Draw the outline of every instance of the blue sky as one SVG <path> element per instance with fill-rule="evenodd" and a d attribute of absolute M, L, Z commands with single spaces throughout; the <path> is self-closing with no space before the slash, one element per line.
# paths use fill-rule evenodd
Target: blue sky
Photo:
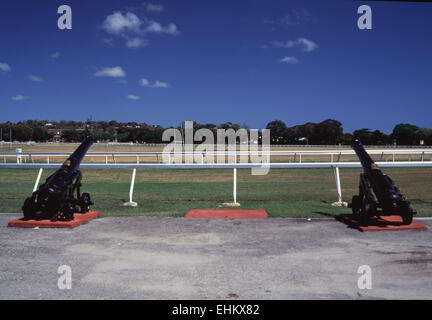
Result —
<path fill-rule="evenodd" d="M 432 46 L 430 32 L 432 28 L 432 3 L 367 2 L 372 8 L 373 30 L 359 30 L 357 26 L 357 9 L 363 2 L 344 0 L 320 1 L 209 0 L 135 1 L 87 1 L 81 0 L 43 1 L 1 0 L 0 7 L 0 122 L 33 119 L 62 120 L 86 120 L 90 115 L 95 120 L 137 121 L 176 127 L 184 119 L 217 124 L 230 121 L 261 129 L 270 121 L 280 119 L 290 126 L 307 122 L 317 122 L 330 118 L 342 121 L 345 133 L 361 128 L 380 129 L 388 134 L 397 123 L 410 123 L 423 127 L 431 127 L 432 75 Z M 72 9 L 72 30 L 58 30 L 57 25 L 57 7 L 67 3 Z"/>

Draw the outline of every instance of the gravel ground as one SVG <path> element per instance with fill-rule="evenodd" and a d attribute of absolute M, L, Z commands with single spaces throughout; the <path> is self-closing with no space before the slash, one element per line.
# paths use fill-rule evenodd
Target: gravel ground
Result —
<path fill-rule="evenodd" d="M 406 231 L 360 232 L 332 219 L 296 219 L 270 218 L 266 220 L 235 220 L 141 217 L 118 217 L 100 218 L 74 229 L 24 229 L 7 227 L 8 221 L 21 217 L 16 214 L 0 214 L 0 299 L 369 299 L 432 299 L 432 219 L 418 220 L 428 226 L 428 231 Z M 358 280 L 362 275 L 357 271 L 363 264 L 371 267 L 372 289 L 359 289 Z M 65 274 L 58 274 L 58 268 L 64 264 L 71 269 L 71 289 L 60 289 Z"/>

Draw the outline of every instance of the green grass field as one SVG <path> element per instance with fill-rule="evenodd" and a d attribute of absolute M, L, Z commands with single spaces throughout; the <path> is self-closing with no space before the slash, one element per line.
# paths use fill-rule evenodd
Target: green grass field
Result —
<path fill-rule="evenodd" d="M 129 189 L 132 170 L 84 170 L 82 192 L 89 192 L 95 203 L 92 210 L 99 210 L 103 216 L 183 216 L 189 209 L 213 209 L 220 208 L 222 202 L 232 202 L 232 170 L 228 169 L 151 169 L 138 169 L 133 200 L 139 203 L 137 208 L 123 207 L 122 202 L 128 200 Z M 322 217 L 343 213 L 350 213 L 350 208 L 333 208 L 330 204 L 338 199 L 332 169 L 272 169 L 267 176 L 252 176 L 249 169 L 240 169 L 238 173 L 237 201 L 241 203 L 241 209 L 266 209 L 270 217 Z M 383 171 L 392 178 L 405 196 L 411 201 L 419 216 L 432 216 L 432 168 L 387 168 Z M 0 169 L 0 212 L 13 212 L 20 213 L 25 197 L 30 196 L 38 171 L 30 169 Z M 352 196 L 358 192 L 358 182 L 360 169 L 340 169 L 343 199 L 349 202 Z M 44 170 L 41 182 L 43 182 L 54 170 Z"/>

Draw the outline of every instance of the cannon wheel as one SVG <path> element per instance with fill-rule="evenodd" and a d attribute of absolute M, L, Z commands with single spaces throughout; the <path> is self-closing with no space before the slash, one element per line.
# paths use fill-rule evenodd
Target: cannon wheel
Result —
<path fill-rule="evenodd" d="M 413 219 L 413 215 L 409 213 L 407 214 L 403 216 L 402 215 L 403 224 L 405 225 L 409 225 L 411 224 Z"/>
<path fill-rule="evenodd" d="M 66 201 L 68 202 L 65 202 L 61 209 L 61 211 L 56 213 L 52 218 L 51 221 L 70 221 L 74 220 L 75 206 L 70 201 Z"/>
<path fill-rule="evenodd" d="M 369 201 L 366 199 L 364 197 L 362 201 L 360 197 L 355 201 L 358 201 L 360 208 L 359 213 L 357 214 L 359 222 L 362 225 L 369 225 L 370 223 L 371 218 L 376 215 L 377 211 L 376 210 L 376 203 L 372 201 Z"/>
<path fill-rule="evenodd" d="M 351 205 L 352 209 L 352 213 L 355 215 L 361 214 L 362 204 L 360 197 L 358 195 L 354 195 L 352 198 L 352 203 Z"/>
<path fill-rule="evenodd" d="M 36 207 L 35 199 L 32 197 L 27 197 L 22 208 L 25 220 L 26 219 L 35 219 Z"/>
<path fill-rule="evenodd" d="M 65 220 L 63 221 L 69 221 L 74 220 L 75 209 L 75 205 L 69 201 L 65 203 L 63 207 L 63 217 Z"/>
<path fill-rule="evenodd" d="M 90 195 L 89 193 L 83 193 L 80 198 L 80 205 L 81 209 L 80 213 L 86 213 L 89 211 L 90 207 L 93 203 L 91 200 Z"/>
<path fill-rule="evenodd" d="M 376 215 L 376 206 L 374 202 L 370 201 L 364 201 L 363 204 L 363 208 L 362 208 L 365 215 L 366 216 L 369 218 L 371 218 Z"/>
<path fill-rule="evenodd" d="M 409 225 L 412 223 L 413 217 L 413 211 L 414 211 L 411 205 L 412 204 L 406 203 L 408 202 L 403 202 L 402 208 L 401 212 L 402 210 L 401 218 L 402 216 L 403 225 Z"/>

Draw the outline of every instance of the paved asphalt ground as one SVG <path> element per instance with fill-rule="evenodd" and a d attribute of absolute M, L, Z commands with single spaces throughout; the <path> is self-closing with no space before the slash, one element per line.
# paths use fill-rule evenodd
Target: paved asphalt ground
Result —
<path fill-rule="evenodd" d="M 0 214 L 0 299 L 432 299 L 432 220 L 419 220 L 430 228 L 426 231 L 408 231 L 360 232 L 332 219 L 308 221 L 304 219 L 231 220 L 142 217 L 100 218 L 74 229 L 23 229 L 7 227 L 8 221 L 21 217 L 16 214 Z M 372 272 L 372 289 L 359 289 L 357 283 L 360 276 L 357 272 L 360 265 L 370 265 Z M 58 289 L 59 265 L 69 265 L 72 271 L 72 289 Z"/>

